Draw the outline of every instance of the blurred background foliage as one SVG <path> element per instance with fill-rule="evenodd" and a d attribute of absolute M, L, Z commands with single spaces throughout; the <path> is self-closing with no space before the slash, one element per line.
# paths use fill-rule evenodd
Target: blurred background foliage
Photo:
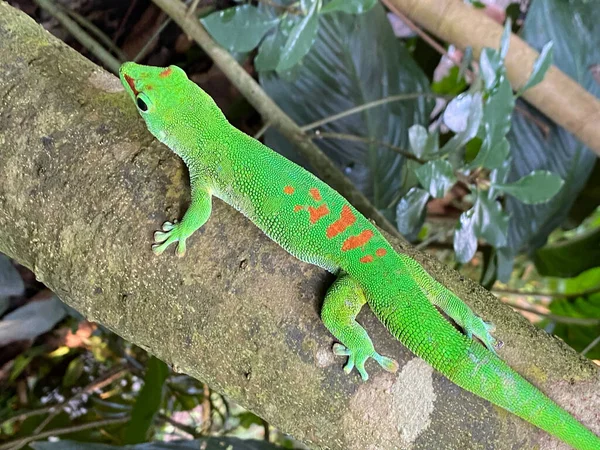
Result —
<path fill-rule="evenodd" d="M 600 96 L 600 8 L 595 2 L 582 0 L 471 1 L 473 7 L 505 24 L 505 35 L 496 49 L 486 49 L 476 62 L 469 49 L 463 52 L 430 38 L 375 0 L 203 0 L 188 2 L 190 13 L 257 78 L 265 92 L 296 122 L 405 237 L 488 288 L 535 323 L 593 360 L 600 360 L 600 173 L 597 157 L 565 131 L 519 98 L 522 92 L 539 82 L 552 62 L 595 96 Z M 98 324 L 87 321 L 36 281 L 33 273 L 0 254 L 0 449 L 86 449 L 133 448 L 137 449 L 230 448 L 238 449 L 305 448 L 202 383 L 176 371 Z M 284 136 L 268 126 L 209 59 L 157 6 L 147 0 L 15 0 L 9 1 L 86 56 L 114 73 L 125 59 L 158 66 L 176 64 L 216 99 L 234 125 L 312 171 Z M 510 29 L 542 53 L 527 85 L 511 90 L 502 61 L 510 44 Z"/>

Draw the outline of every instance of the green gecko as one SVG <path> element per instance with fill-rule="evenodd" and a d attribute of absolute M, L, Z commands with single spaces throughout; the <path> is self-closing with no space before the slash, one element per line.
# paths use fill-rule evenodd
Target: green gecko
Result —
<path fill-rule="evenodd" d="M 232 126 L 210 96 L 189 79 L 183 70 L 175 66 L 160 68 L 128 62 L 121 66 L 120 79 L 152 134 L 183 159 L 189 170 L 191 186 L 191 204 L 180 222 L 166 222 L 154 236 L 153 252 L 160 255 L 170 244 L 177 244 L 177 253 L 182 257 L 186 250 L 186 239 L 207 221 L 211 213 L 211 198 L 216 195 L 245 215 L 269 237 L 297 258 L 337 274 L 337 278 L 326 294 L 321 314 L 324 324 L 340 343 L 333 345 L 334 354 L 348 357 L 344 371 L 349 374 L 355 367 L 364 381 L 368 379 L 364 363 L 371 357 L 386 370 L 394 372 L 399 368 L 397 362 L 376 352 L 366 331 L 355 319 L 365 302 L 392 334 L 414 353 L 459 386 L 515 414 L 555 436 L 577 449 L 600 450 L 600 439 L 508 366 L 495 354 L 496 340 L 489 334 L 494 328 L 481 319 L 458 297 L 431 277 L 416 261 L 406 255 L 397 253 L 377 229 L 336 191 L 299 166 Z M 461 334 L 435 307 L 439 307 L 466 332 Z M 474 340 L 476 336 L 485 346 Z"/>

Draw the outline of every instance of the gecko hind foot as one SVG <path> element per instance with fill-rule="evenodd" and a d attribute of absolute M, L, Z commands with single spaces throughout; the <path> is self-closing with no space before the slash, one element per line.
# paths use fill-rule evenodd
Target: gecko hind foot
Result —
<path fill-rule="evenodd" d="M 503 343 L 492 336 L 491 332 L 495 331 L 496 327 L 491 323 L 485 321 L 477 316 L 473 315 L 472 319 L 465 329 L 467 336 L 471 338 L 473 335 L 480 340 L 491 352 L 496 353 L 496 350 L 502 347 Z"/>
<path fill-rule="evenodd" d="M 366 361 L 370 356 L 381 365 L 386 371 L 395 372 L 398 370 L 398 363 L 392 359 L 381 355 L 374 351 L 369 354 L 354 351 L 337 342 L 333 347 L 333 354 L 341 356 L 348 356 L 348 360 L 343 370 L 348 375 L 356 367 L 363 381 L 367 381 L 369 377 L 364 367 Z"/>

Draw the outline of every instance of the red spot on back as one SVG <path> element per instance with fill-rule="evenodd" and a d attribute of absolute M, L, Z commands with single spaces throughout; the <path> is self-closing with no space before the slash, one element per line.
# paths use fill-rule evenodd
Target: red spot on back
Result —
<path fill-rule="evenodd" d="M 148 90 L 153 90 L 153 86 L 151 85 L 146 85 L 145 89 Z"/>
<path fill-rule="evenodd" d="M 167 68 L 161 72 L 160 71 L 159 77 L 164 78 L 168 77 L 172 73 L 172 69 L 170 67 L 168 68 Z"/>
<path fill-rule="evenodd" d="M 329 214 L 329 210 L 327 206 L 323 204 L 316 208 L 315 208 L 311 206 L 308 207 L 309 214 L 309 218 L 312 225 L 313 224 L 317 222 L 317 221 L 328 214 Z"/>
<path fill-rule="evenodd" d="M 353 236 L 348 237 L 344 242 L 342 246 L 342 251 L 346 251 L 360 247 L 364 246 L 373 236 L 375 234 L 370 230 L 363 230 L 359 235 Z"/>
<path fill-rule="evenodd" d="M 312 198 L 316 201 L 321 201 L 322 199 L 322 197 L 319 190 L 316 188 L 311 188 L 309 191 L 310 194 Z"/>
<path fill-rule="evenodd" d="M 298 212 L 304 209 L 304 207 L 300 205 L 295 205 L 294 210 L 294 212 Z"/>
<path fill-rule="evenodd" d="M 340 218 L 331 224 L 327 229 L 326 233 L 327 237 L 331 239 L 346 230 L 350 226 L 355 223 L 356 217 L 348 206 L 344 205 L 342 209 Z"/>
<path fill-rule="evenodd" d="M 135 86 L 135 81 L 133 78 L 126 74 L 124 74 L 124 77 L 125 79 L 132 91 L 134 96 L 137 96 L 139 93 Z"/>
<path fill-rule="evenodd" d="M 360 258 L 360 262 L 363 263 L 369 263 L 373 261 L 373 257 L 371 255 L 367 255 Z"/>
<path fill-rule="evenodd" d="M 288 185 L 284 187 L 283 192 L 286 194 L 290 195 L 294 193 L 295 191 L 295 189 L 291 186 Z"/>
<path fill-rule="evenodd" d="M 376 254 L 378 257 L 382 257 L 382 256 L 386 255 L 387 251 L 387 250 L 383 248 L 380 248 L 376 250 Z"/>

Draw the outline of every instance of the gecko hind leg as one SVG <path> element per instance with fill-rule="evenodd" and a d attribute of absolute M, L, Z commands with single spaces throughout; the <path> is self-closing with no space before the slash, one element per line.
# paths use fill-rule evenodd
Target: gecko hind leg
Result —
<path fill-rule="evenodd" d="M 328 329 L 341 343 L 334 344 L 333 349 L 334 354 L 348 356 L 348 361 L 344 368 L 345 373 L 350 373 L 355 367 L 364 381 L 369 378 L 364 366 L 367 359 L 371 357 L 376 361 L 386 370 L 394 373 L 398 368 L 398 363 L 394 360 L 381 355 L 375 351 L 373 344 L 365 329 L 355 320 L 362 307 L 367 302 L 360 286 L 347 274 L 341 274 L 329 289 L 325 298 L 321 313 L 322 320 Z"/>
<path fill-rule="evenodd" d="M 494 325 L 485 321 L 473 312 L 471 308 L 455 294 L 436 280 L 416 261 L 411 258 L 405 257 L 403 260 L 412 276 L 417 280 L 421 280 L 420 286 L 432 304 L 438 307 L 463 329 L 465 333 L 469 338 L 476 337 L 492 352 L 496 354 L 496 350 L 502 347 L 503 343 L 490 334 L 496 329 Z"/>

